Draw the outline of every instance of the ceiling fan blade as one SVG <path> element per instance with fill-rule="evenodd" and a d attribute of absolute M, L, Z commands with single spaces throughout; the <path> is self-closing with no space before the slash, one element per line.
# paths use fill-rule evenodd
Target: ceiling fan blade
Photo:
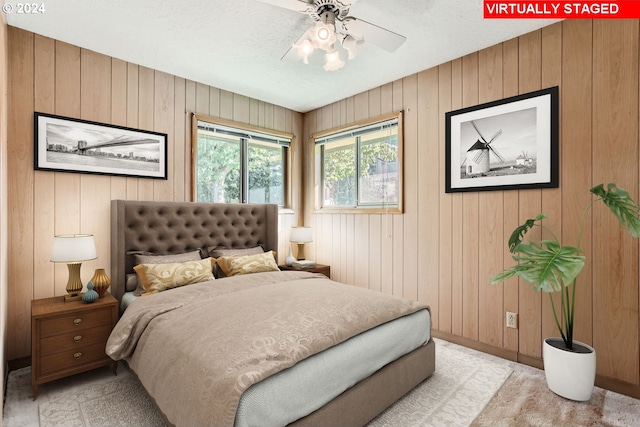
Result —
<path fill-rule="evenodd" d="M 297 50 L 293 48 L 293 45 L 291 45 L 285 54 L 281 57 L 281 61 L 295 61 L 300 60 L 300 58 L 296 51 Z M 306 29 L 303 33 L 294 44 L 298 44 L 302 42 L 307 36 L 307 31 Z"/>
<path fill-rule="evenodd" d="M 285 54 L 281 57 L 280 61 L 293 61 L 300 60 L 300 59 L 295 50 L 293 47 L 290 47 Z"/>
<path fill-rule="evenodd" d="M 406 41 L 406 37 L 378 26 L 354 17 L 348 17 L 343 20 L 343 24 L 349 33 L 359 37 L 364 37 L 365 42 L 370 42 L 385 50 L 392 52 L 396 50 L 401 45 Z"/>
<path fill-rule="evenodd" d="M 299 12 L 305 12 L 314 1 L 309 2 L 304 0 L 255 0 L 257 1 L 279 7 Z"/>

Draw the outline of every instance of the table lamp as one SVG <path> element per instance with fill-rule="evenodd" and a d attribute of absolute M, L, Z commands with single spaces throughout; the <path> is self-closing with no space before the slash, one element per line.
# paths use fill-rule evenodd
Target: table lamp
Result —
<path fill-rule="evenodd" d="M 53 241 L 50 261 L 58 263 L 67 263 L 69 275 L 66 287 L 67 294 L 64 298 L 65 302 L 77 300 L 81 299 L 83 286 L 80 275 L 81 262 L 97 258 L 93 235 L 85 234 L 69 234 L 55 236 Z"/>
<path fill-rule="evenodd" d="M 297 260 L 304 260 L 304 244 L 312 241 L 312 233 L 310 227 L 292 227 L 290 237 L 290 242 L 298 244 L 298 249 Z"/>

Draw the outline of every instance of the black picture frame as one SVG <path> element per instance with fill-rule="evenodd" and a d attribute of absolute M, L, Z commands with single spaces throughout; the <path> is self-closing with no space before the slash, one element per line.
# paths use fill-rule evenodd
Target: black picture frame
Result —
<path fill-rule="evenodd" d="M 118 126 L 56 115 L 34 112 L 34 170 L 66 172 L 159 179 L 167 180 L 167 134 L 163 133 Z"/>
<path fill-rule="evenodd" d="M 480 191 L 545 188 L 555 188 L 559 186 L 559 88 L 556 86 L 446 113 L 445 154 L 445 193 Z"/>

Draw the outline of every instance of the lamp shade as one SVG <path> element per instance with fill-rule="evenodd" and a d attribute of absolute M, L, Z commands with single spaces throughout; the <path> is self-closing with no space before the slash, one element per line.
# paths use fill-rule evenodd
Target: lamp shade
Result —
<path fill-rule="evenodd" d="M 297 243 L 305 243 L 312 242 L 312 233 L 310 227 L 292 227 L 290 237 L 290 242 Z"/>
<path fill-rule="evenodd" d="M 85 234 L 70 234 L 55 236 L 53 241 L 50 262 L 56 262 L 67 263 L 80 262 L 97 258 L 95 244 L 93 235 Z"/>

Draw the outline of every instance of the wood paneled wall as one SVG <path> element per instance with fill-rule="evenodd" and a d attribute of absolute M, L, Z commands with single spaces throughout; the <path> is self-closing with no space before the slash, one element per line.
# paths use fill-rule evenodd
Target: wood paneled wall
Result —
<path fill-rule="evenodd" d="M 548 222 L 568 243 L 577 240 L 577 224 L 592 184 L 613 180 L 638 197 L 639 161 L 639 20 L 576 21 L 571 19 L 387 84 L 302 115 L 283 108 L 115 59 L 14 28 L 8 27 L 7 189 L 1 205 L 7 208 L 8 282 L 7 359 L 14 359 L 30 355 L 30 299 L 65 294 L 66 267 L 48 262 L 53 234 L 84 232 L 95 234 L 99 259 L 83 264 L 83 280 L 89 280 L 95 268 L 109 267 L 109 201 L 114 198 L 187 201 L 190 193 L 190 111 L 292 133 L 306 145 L 293 147 L 293 215 L 281 215 L 280 253 L 286 255 L 288 229 L 299 222 L 298 214 L 304 211 L 304 224 L 313 227 L 314 242 L 308 246 L 308 256 L 331 266 L 333 279 L 423 301 L 432 307 L 434 330 L 469 342 L 535 359 L 540 358 L 542 338 L 556 334 L 548 299 L 515 280 L 489 288 L 488 278 L 512 262 L 504 243 L 511 230 L 523 220 L 543 211 L 550 216 Z M 444 113 L 452 110 L 556 85 L 560 86 L 561 118 L 561 180 L 559 189 L 444 194 Z M 313 163 L 312 133 L 397 111 L 405 110 L 405 213 L 401 215 L 381 214 L 314 214 L 314 184 Z M 638 388 L 640 383 L 638 242 L 625 235 L 601 206 L 589 213 L 583 247 L 590 259 L 579 281 L 576 338 L 594 346 L 598 353 L 598 375 Z M 44 112 L 169 133 L 169 181 L 33 171 L 33 111 Z M 519 312 L 520 329 L 504 328 L 505 311 Z M 4 121 L 0 103 L 0 131 Z"/>
<path fill-rule="evenodd" d="M 8 243 L 9 265 L 8 360 L 30 355 L 30 303 L 32 299 L 64 294 L 68 275 L 66 265 L 49 263 L 51 243 L 55 233 L 94 233 L 98 256 L 97 260 L 82 263 L 82 277 L 85 284 L 91 277 L 95 268 L 110 268 L 110 199 L 124 199 L 169 201 L 190 200 L 191 188 L 190 152 L 191 114 L 196 113 L 300 135 L 302 127 L 302 115 L 287 109 L 123 61 L 9 26 L 8 34 L 9 46 L 9 153 L 7 202 L 10 210 Z M 157 180 L 55 172 L 33 171 L 33 111 L 42 112 L 168 133 L 168 180 Z M 294 215 L 280 215 L 280 255 L 285 258 L 289 230 L 292 224 L 297 226 L 300 203 L 300 186 L 295 185 L 292 196 Z M 299 180 L 301 152 L 294 142 L 290 152 L 294 160 L 293 181 Z"/>
<path fill-rule="evenodd" d="M 7 96 L 8 79 L 7 74 L 8 55 L 7 26 L 4 20 L 4 15 L 0 13 L 0 376 L 3 380 L 0 386 L 0 393 L 4 397 L 4 381 L 6 370 L 7 325 L 7 310 L 8 306 L 7 299 L 8 276 L 7 271 L 8 260 L 7 249 L 7 218 L 8 214 L 7 193 L 7 139 L 8 135 L 7 128 L 8 103 Z M 0 403 L 1 410 L 4 403 Z"/>
<path fill-rule="evenodd" d="M 513 262 L 505 246 L 509 234 L 518 224 L 542 211 L 550 215 L 546 225 L 556 230 L 565 242 L 576 242 L 579 217 L 590 198 L 588 188 L 601 182 L 616 182 L 638 199 L 639 161 L 639 20 L 576 21 L 567 20 L 315 110 L 305 115 L 305 136 L 397 110 L 405 110 L 405 214 L 315 214 L 313 197 L 305 197 L 305 223 L 313 228 L 314 241 L 309 248 L 309 257 L 331 265 L 333 278 L 348 283 L 416 299 L 431 305 L 434 330 L 483 347 L 508 352 L 534 360 L 541 358 L 542 338 L 557 335 L 547 294 L 535 294 L 529 286 L 516 280 L 490 287 L 487 279 Z M 444 194 L 444 115 L 449 111 L 557 85 L 560 89 L 560 187 L 555 189 Z M 596 347 L 598 376 L 630 385 L 638 395 L 640 387 L 638 242 L 625 234 L 605 207 L 597 206 L 587 218 L 583 247 L 589 261 L 580 277 L 576 313 L 576 339 Z M 519 312 L 519 330 L 505 328 L 505 311 Z M 305 143 L 304 164 L 313 164 L 315 156 L 311 139 Z M 305 194 L 314 195 L 313 170 L 305 172 Z"/>

